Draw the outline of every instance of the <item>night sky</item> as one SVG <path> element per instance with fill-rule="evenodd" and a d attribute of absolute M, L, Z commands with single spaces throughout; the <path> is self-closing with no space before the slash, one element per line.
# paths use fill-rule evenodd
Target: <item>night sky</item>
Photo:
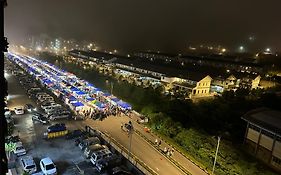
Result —
<path fill-rule="evenodd" d="M 46 34 L 53 37 L 73 38 L 79 40 L 86 40 L 95 41 L 103 48 L 127 51 L 146 50 L 159 50 L 163 52 L 181 52 L 187 49 L 188 45 L 210 44 L 223 45 L 231 50 L 243 45 L 250 50 L 254 50 L 260 48 L 270 47 L 275 50 L 281 50 L 281 0 L 234 0 L 230 1 L 224 0 L 8 0 L 8 5 L 5 10 L 6 35 L 11 43 L 20 41 L 25 37 L 32 35 Z M 254 37 L 254 40 L 249 40 L 249 37 Z"/>

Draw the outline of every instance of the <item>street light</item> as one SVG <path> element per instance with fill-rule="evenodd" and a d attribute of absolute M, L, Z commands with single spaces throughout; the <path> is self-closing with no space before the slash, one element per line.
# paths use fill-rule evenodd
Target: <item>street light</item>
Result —
<path fill-rule="evenodd" d="M 241 52 L 244 51 L 244 47 L 242 46 L 240 46 L 239 49 Z"/>
<path fill-rule="evenodd" d="M 220 141 L 221 138 L 222 137 L 218 136 L 218 142 L 216 151 L 215 156 L 213 167 L 212 171 L 212 175 L 214 174 L 215 166 L 218 152 Z"/>

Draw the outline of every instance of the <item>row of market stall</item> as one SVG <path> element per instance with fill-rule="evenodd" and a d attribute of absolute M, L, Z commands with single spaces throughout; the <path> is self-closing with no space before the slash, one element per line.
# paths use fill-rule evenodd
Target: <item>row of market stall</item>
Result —
<path fill-rule="evenodd" d="M 15 62 L 27 71 L 43 85 L 47 88 L 51 90 L 57 97 L 61 99 L 72 109 L 77 112 L 86 110 L 93 109 L 101 111 L 108 110 L 113 108 L 117 108 L 123 111 L 131 110 L 132 109 L 131 105 L 106 92 L 103 91 L 92 84 L 86 81 L 79 78 L 73 74 L 64 70 L 60 69 L 54 65 L 47 62 L 43 61 L 27 56 L 19 56 L 12 53 L 8 53 L 7 57 Z"/>

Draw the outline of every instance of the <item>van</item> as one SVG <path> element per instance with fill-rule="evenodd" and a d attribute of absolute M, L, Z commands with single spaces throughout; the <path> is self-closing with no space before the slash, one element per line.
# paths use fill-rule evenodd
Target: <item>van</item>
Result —
<path fill-rule="evenodd" d="M 85 148 L 84 153 L 85 157 L 88 158 L 95 152 L 106 148 L 108 147 L 106 145 L 94 144 L 92 145 L 90 145 Z"/>
<path fill-rule="evenodd" d="M 78 145 L 81 150 L 84 150 L 87 146 L 95 144 L 100 144 L 100 141 L 98 137 L 91 137 L 89 138 L 84 140 L 80 143 L 78 144 L 80 145 Z"/>
<path fill-rule="evenodd" d="M 93 165 L 96 165 L 97 162 L 112 156 L 113 155 L 109 149 L 104 149 L 93 153 L 90 158 L 90 162 L 91 161 Z"/>

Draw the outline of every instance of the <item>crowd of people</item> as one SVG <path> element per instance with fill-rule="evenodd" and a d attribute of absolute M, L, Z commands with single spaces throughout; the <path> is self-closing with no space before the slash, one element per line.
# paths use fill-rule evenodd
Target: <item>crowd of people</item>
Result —
<path fill-rule="evenodd" d="M 85 118 L 83 119 L 90 118 L 95 120 L 98 119 L 103 120 L 105 118 L 109 116 L 121 116 L 123 114 L 129 116 L 131 112 L 130 110 L 123 110 L 116 106 L 115 106 L 112 105 L 107 107 L 102 110 L 95 108 L 89 108 L 85 110 L 81 111 L 80 110 L 80 115 L 81 115 Z"/>

